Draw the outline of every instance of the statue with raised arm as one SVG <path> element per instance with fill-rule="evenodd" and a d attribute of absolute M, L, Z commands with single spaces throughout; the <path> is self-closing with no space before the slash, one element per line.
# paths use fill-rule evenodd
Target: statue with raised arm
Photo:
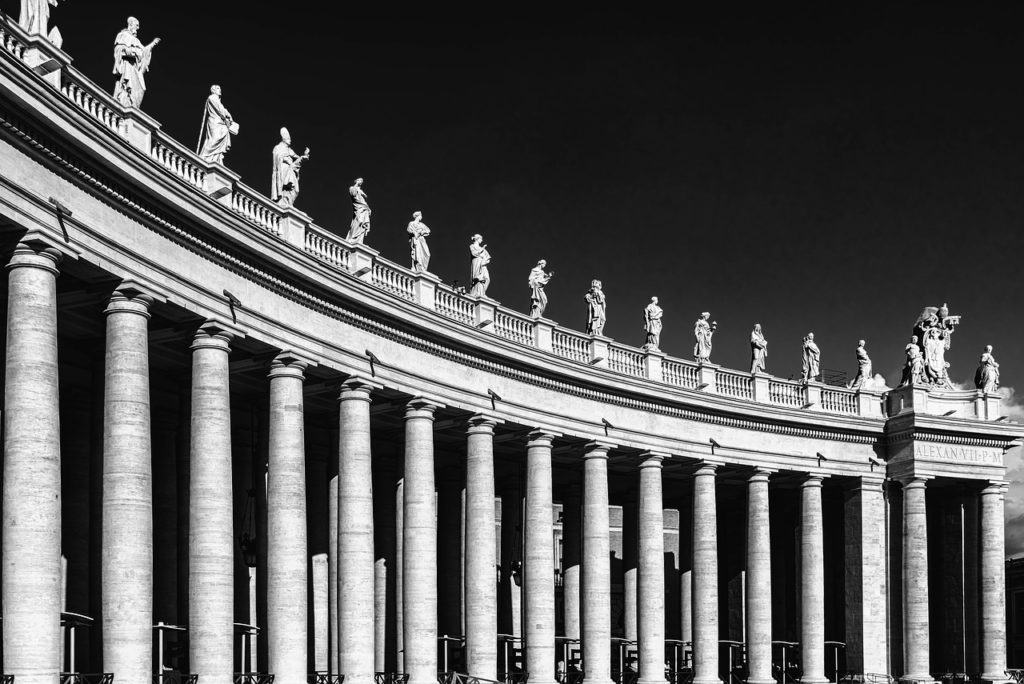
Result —
<path fill-rule="evenodd" d="M 871 360 L 866 350 L 866 340 L 859 340 L 856 352 L 858 367 L 857 375 L 851 383 L 850 388 L 856 389 L 865 387 L 873 380 L 873 370 Z"/>
<path fill-rule="evenodd" d="M 999 381 L 999 364 L 996 362 L 992 353 L 993 347 L 987 344 L 980 358 L 980 363 L 976 373 L 975 382 L 977 389 L 982 390 L 986 393 L 994 392 L 998 389 Z"/>
<path fill-rule="evenodd" d="M 223 105 L 221 101 L 222 91 L 220 85 L 212 85 L 207 99 L 197 154 L 207 162 L 222 163 L 224 155 L 231 148 L 231 134 L 237 132 L 237 127 L 230 113 Z"/>
<path fill-rule="evenodd" d="M 149 68 L 153 48 L 160 42 L 160 38 L 156 38 L 150 43 L 144 46 L 137 36 L 140 25 L 136 17 L 128 17 L 127 26 L 116 35 L 114 47 L 114 63 L 113 74 L 117 76 L 113 96 L 124 107 L 140 107 L 146 90 L 145 75 Z"/>
<path fill-rule="evenodd" d="M 56 43 L 48 32 L 48 24 L 51 7 L 57 6 L 59 0 L 21 0 L 21 6 L 18 24 L 28 35 L 41 35 Z M 55 35 L 60 35 L 58 30 Z"/>
<path fill-rule="evenodd" d="M 820 374 L 820 351 L 814 340 L 814 334 L 810 331 L 803 340 L 802 380 L 805 382 L 815 381 Z"/>
<path fill-rule="evenodd" d="M 767 343 L 762 331 L 761 324 L 757 323 L 752 330 L 750 342 L 752 358 L 751 363 L 751 373 L 765 372 L 766 367 Z"/>
<path fill-rule="evenodd" d="M 548 301 L 544 288 L 553 276 L 554 272 L 545 272 L 546 263 L 546 259 L 541 259 L 531 271 L 528 277 L 528 284 L 531 289 L 531 310 L 530 315 L 534 318 L 541 318 L 546 308 Z"/>
<path fill-rule="evenodd" d="M 905 346 L 906 360 L 901 380 L 900 386 L 923 383 L 924 363 L 919 344 L 918 336 L 913 335 L 910 342 Z"/>
<path fill-rule="evenodd" d="M 421 221 L 423 215 L 419 210 L 413 213 L 412 218 L 407 227 L 409 238 L 412 262 L 411 267 L 415 273 L 422 273 L 427 272 L 431 255 L 426 239 L 431 233 L 430 229 Z"/>
<path fill-rule="evenodd" d="M 474 234 L 471 238 L 470 248 L 471 256 L 471 284 L 470 295 L 478 297 L 485 297 L 490 281 L 488 265 L 491 258 L 480 234 Z"/>
<path fill-rule="evenodd" d="M 370 230 L 370 220 L 371 210 L 367 201 L 367 196 L 362 187 L 364 181 L 363 178 L 356 178 L 349 190 L 353 207 L 353 218 L 346 239 L 352 242 L 362 244 Z"/>
<path fill-rule="evenodd" d="M 308 146 L 302 155 L 298 155 L 291 147 L 291 139 L 287 128 L 280 128 L 281 141 L 273 148 L 273 170 L 271 199 L 283 207 L 292 207 L 299 192 L 299 176 L 302 163 L 309 158 L 310 154 Z"/>
<path fill-rule="evenodd" d="M 662 323 L 663 311 L 659 304 L 658 296 L 652 296 L 650 303 L 644 308 L 644 328 L 646 335 L 646 340 L 643 346 L 644 350 L 649 350 L 660 351 L 660 336 L 663 325 Z"/>
<path fill-rule="evenodd" d="M 709 363 L 712 350 L 712 338 L 714 333 L 717 328 L 717 323 L 713 321 L 709 323 L 710 312 L 702 312 L 695 324 L 694 332 L 695 336 L 694 357 L 698 363 Z"/>
<path fill-rule="evenodd" d="M 587 303 L 588 307 L 587 334 L 599 336 L 603 335 L 603 331 L 606 321 L 606 299 L 602 288 L 602 284 L 600 280 L 594 279 L 591 284 L 590 290 L 585 294 L 585 299 Z"/>
<path fill-rule="evenodd" d="M 941 307 L 925 307 L 919 315 L 912 331 L 917 336 L 924 369 L 921 381 L 939 388 L 953 388 L 948 376 L 949 363 L 945 361 L 944 354 L 951 348 L 951 338 L 956 326 L 960 323 L 960 315 L 950 315 L 947 304 L 943 303 Z"/>

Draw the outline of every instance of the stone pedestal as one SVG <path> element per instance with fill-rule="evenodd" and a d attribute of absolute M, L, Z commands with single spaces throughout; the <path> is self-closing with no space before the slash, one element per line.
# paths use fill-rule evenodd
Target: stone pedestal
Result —
<path fill-rule="evenodd" d="M 581 642 L 586 684 L 611 684 L 610 644 L 611 631 L 610 618 L 610 588 L 608 486 L 607 464 L 610 445 L 597 442 L 587 444 L 584 456 L 584 485 L 582 562 L 580 595 L 581 609 Z"/>
<path fill-rule="evenodd" d="M 747 499 L 746 627 L 747 657 L 749 673 L 747 684 L 773 684 L 772 669 L 771 555 L 770 534 L 769 479 L 771 471 L 759 468 L 748 478 Z"/>
<path fill-rule="evenodd" d="M 665 596 L 664 517 L 662 487 L 662 464 L 665 454 L 648 452 L 641 455 L 639 479 L 638 534 L 637 620 L 638 636 L 639 683 L 644 684 L 657 684 L 665 682 Z"/>

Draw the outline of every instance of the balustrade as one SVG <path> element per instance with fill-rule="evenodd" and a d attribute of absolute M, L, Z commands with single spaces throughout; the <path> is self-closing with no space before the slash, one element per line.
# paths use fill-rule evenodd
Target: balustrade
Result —
<path fill-rule="evenodd" d="M 189 150 L 184 149 L 175 141 L 167 137 L 160 131 L 154 131 L 151 149 L 151 155 L 155 160 L 174 174 L 196 188 L 202 189 L 206 173 L 200 166 L 200 159 Z"/>
<path fill-rule="evenodd" d="M 434 302 L 435 310 L 449 318 L 470 325 L 475 324 L 475 308 L 473 300 L 467 298 L 453 291 L 443 284 L 438 284 L 434 291 L 435 298 Z"/>
<path fill-rule="evenodd" d="M 372 285 L 410 301 L 415 301 L 414 280 L 412 276 L 402 272 L 396 267 L 390 266 L 379 260 L 374 262 L 372 270 Z"/>
<path fill-rule="evenodd" d="M 590 338 L 584 335 L 560 328 L 555 328 L 552 333 L 552 346 L 555 354 L 562 357 L 587 364 L 590 360 Z"/>
<path fill-rule="evenodd" d="M 9 52 L 16 58 L 23 61 L 26 47 L 23 41 L 11 31 L 4 28 L 0 28 L 0 43 L 5 51 Z"/>
<path fill-rule="evenodd" d="M 320 260 L 343 270 L 350 270 L 350 261 L 349 250 L 338 237 L 314 225 L 309 225 L 305 234 L 305 250 Z"/>
<path fill-rule="evenodd" d="M 61 88 L 66 97 L 101 124 L 112 131 L 119 133 L 122 119 L 115 109 L 107 104 L 103 98 L 94 93 L 92 89 L 84 87 L 83 84 L 69 78 L 65 78 Z"/>
<path fill-rule="evenodd" d="M 663 381 L 668 384 L 686 388 L 696 388 L 699 384 L 699 369 L 697 365 L 692 363 L 676 360 L 666 358 L 662 363 L 662 367 Z"/>
<path fill-rule="evenodd" d="M 278 207 L 255 191 L 240 183 L 236 187 L 232 196 L 231 207 L 233 211 L 271 233 L 275 235 L 280 235 L 280 215 Z"/>
<path fill-rule="evenodd" d="M 806 393 L 803 385 L 799 383 L 776 379 L 769 380 L 769 403 L 786 406 L 802 406 L 805 402 Z"/>
<path fill-rule="evenodd" d="M 645 376 L 644 354 L 638 350 L 615 344 L 609 345 L 608 368 L 614 371 L 632 376 L 641 377 Z"/>
<path fill-rule="evenodd" d="M 533 319 L 505 310 L 499 309 L 495 311 L 494 326 L 494 332 L 503 338 L 526 345 L 534 346 Z"/>
<path fill-rule="evenodd" d="M 746 399 L 753 399 L 753 382 L 751 376 L 728 370 L 720 369 L 716 369 L 715 376 L 716 390 L 718 394 Z"/>
<path fill-rule="evenodd" d="M 821 395 L 821 403 L 823 410 L 834 413 L 853 414 L 857 414 L 859 409 L 856 395 L 854 391 L 843 388 L 823 388 Z"/>

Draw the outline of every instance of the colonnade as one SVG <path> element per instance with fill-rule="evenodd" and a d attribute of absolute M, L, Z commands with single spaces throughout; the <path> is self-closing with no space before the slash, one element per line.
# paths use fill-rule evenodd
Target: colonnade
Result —
<path fill-rule="evenodd" d="M 54 684 L 61 666 L 60 458 L 56 286 L 61 257 L 50 245 L 21 243 L 8 265 L 3 502 L 3 668 L 21 684 Z M 103 666 L 121 682 L 148 682 L 152 672 L 153 538 L 152 424 L 147 329 L 149 307 L 161 295 L 126 282 L 114 292 L 106 309 L 102 514 Z M 211 320 L 199 326 L 191 346 L 188 585 L 190 670 L 205 684 L 230 684 L 233 675 L 234 555 L 229 351 L 246 332 L 226 322 Z M 268 368 L 269 452 L 266 486 L 267 602 L 265 626 L 270 670 L 279 684 L 304 684 L 309 660 L 307 525 L 303 385 L 311 360 L 284 349 Z M 352 376 L 341 383 L 338 401 L 337 483 L 330 496 L 331 651 L 347 684 L 373 684 L 379 635 L 375 597 L 374 498 L 391 494 L 372 490 L 371 405 L 377 384 L 372 378 Z M 404 414 L 404 451 L 397 528 L 401 668 L 413 684 L 433 684 L 437 674 L 438 581 L 434 422 L 440 403 L 420 396 L 407 398 Z M 498 676 L 494 437 L 502 416 L 478 412 L 465 422 L 464 586 L 465 660 L 469 674 L 493 680 Z M 556 653 L 552 528 L 554 431 L 537 427 L 524 440 L 522 633 L 530 684 L 554 684 Z M 613 442 L 591 441 L 582 448 L 580 629 L 587 684 L 610 683 L 609 456 L 617 447 Z M 862 476 L 851 490 L 847 563 L 857 563 L 846 624 L 861 670 L 888 672 L 887 638 L 876 633 L 889 611 L 884 590 L 871 583 L 885 578 L 885 506 L 882 476 Z M 644 684 L 665 681 L 665 592 L 663 522 L 663 464 L 683 455 L 649 451 L 636 456 L 637 541 L 636 618 L 639 679 Z M 720 683 L 718 476 L 725 462 L 692 459 L 692 664 L 695 684 Z M 746 542 L 745 641 L 750 683 L 772 682 L 772 568 L 769 498 L 774 468 L 752 467 L 746 477 Z M 902 668 L 907 679 L 930 680 L 926 477 L 911 477 L 902 483 L 902 536 L 889 542 L 902 546 Z M 802 682 L 825 683 L 825 608 L 822 493 L 826 472 L 800 473 L 799 588 Z M 980 631 L 982 677 L 993 682 L 1004 679 L 1003 511 L 1004 482 L 993 481 L 980 490 Z"/>

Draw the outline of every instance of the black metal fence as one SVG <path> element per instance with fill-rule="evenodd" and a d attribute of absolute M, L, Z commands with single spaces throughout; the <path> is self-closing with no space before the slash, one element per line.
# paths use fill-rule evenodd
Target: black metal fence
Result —
<path fill-rule="evenodd" d="M 60 680 L 61 684 L 113 684 L 114 680 L 114 673 L 60 673 Z"/>
<path fill-rule="evenodd" d="M 326 672 L 315 672 L 309 674 L 307 680 L 308 684 L 343 684 L 345 678 L 344 674 L 330 674 Z"/>
<path fill-rule="evenodd" d="M 192 674 L 173 672 L 160 673 L 153 676 L 153 684 L 198 684 L 198 674 Z"/>
<path fill-rule="evenodd" d="M 234 684 L 273 684 L 275 678 L 275 674 L 257 673 L 234 673 Z"/>
<path fill-rule="evenodd" d="M 375 672 L 375 684 L 407 684 L 409 677 L 409 673 L 389 672 Z"/>

